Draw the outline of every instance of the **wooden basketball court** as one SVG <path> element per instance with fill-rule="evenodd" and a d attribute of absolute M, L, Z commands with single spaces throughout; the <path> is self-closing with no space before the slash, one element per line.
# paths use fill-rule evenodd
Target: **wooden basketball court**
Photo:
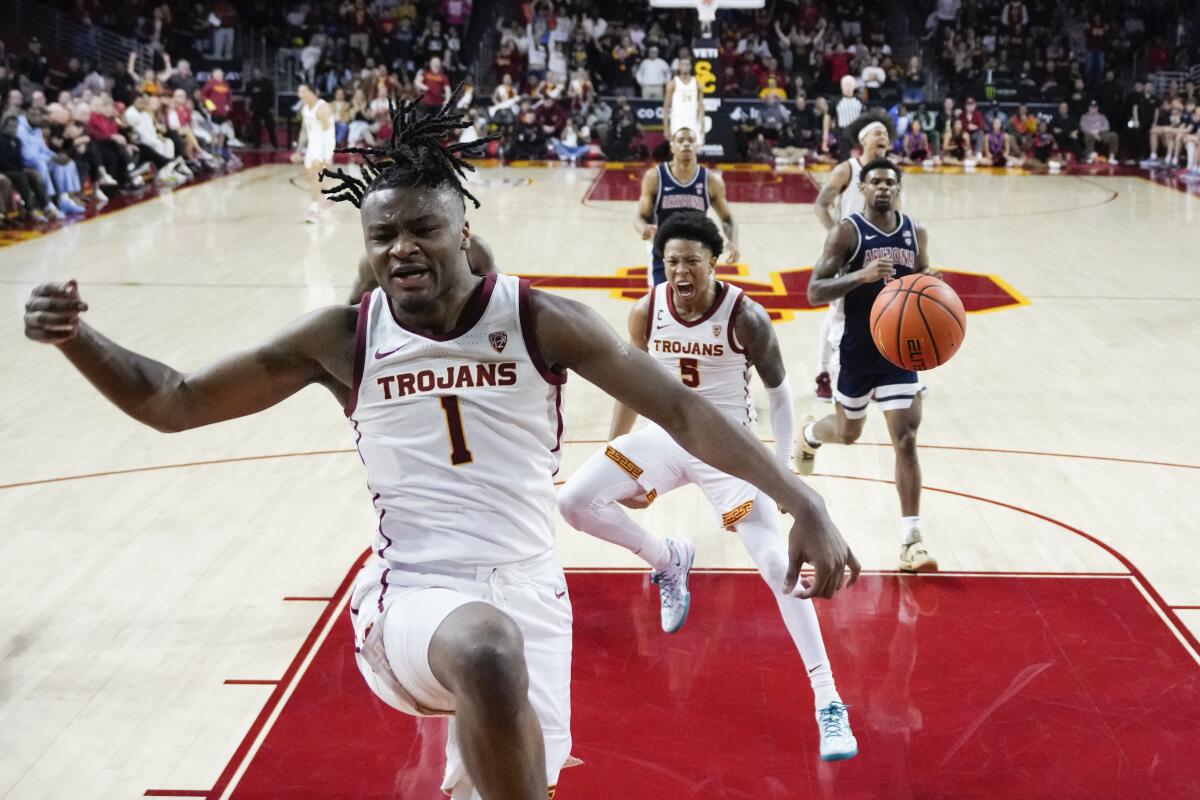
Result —
<path fill-rule="evenodd" d="M 697 491 L 688 487 L 661 498 L 639 518 L 658 535 L 690 534 L 698 546 L 691 618 L 675 637 L 657 630 L 657 596 L 633 555 L 559 524 L 558 554 L 569 569 L 575 612 L 575 753 L 585 764 L 564 771 L 558 798 L 981 798 L 1200 797 L 1200 429 L 1192 412 L 1200 395 L 1200 274 L 1194 269 L 1200 199 L 1139 178 L 979 174 L 906 174 L 903 208 L 928 227 L 931 257 L 971 308 L 965 345 L 951 363 L 929 374 L 922 442 L 924 532 L 944 571 L 920 578 L 895 574 L 898 507 L 883 417 L 873 410 L 862 443 L 823 449 L 812 481 L 869 572 L 861 585 L 818 607 L 840 690 L 850 707 L 861 754 L 847 763 L 819 763 L 808 680 L 770 598 L 736 537 L 723 531 Z M 409 719 L 374 701 L 355 669 L 345 608 L 347 582 L 369 542 L 375 521 L 349 426 L 329 393 L 315 387 L 260 416 L 170 436 L 141 427 L 112 408 L 54 350 L 22 340 L 20 309 L 33 284 L 76 277 L 92 324 L 121 344 L 185 370 L 259 339 L 309 309 L 346 300 L 362 245 L 356 210 L 346 205 L 309 227 L 296 167 L 267 165 L 224 177 L 0 249 L 0 338 L 8 367 L 0 391 L 0 798 L 223 798 L 437 797 L 444 723 Z M 467 216 L 495 250 L 500 267 L 591 304 L 620 330 L 643 281 L 647 249 L 632 231 L 631 174 L 615 169 L 485 168 L 470 187 L 485 205 Z M 745 170 L 729 180 L 744 265 L 723 271 L 772 310 L 802 413 L 823 411 L 811 393 L 819 315 L 804 303 L 803 287 L 824 237 L 809 204 L 823 175 Z M 563 479 L 604 442 L 612 403 L 576 376 L 567 385 Z"/>

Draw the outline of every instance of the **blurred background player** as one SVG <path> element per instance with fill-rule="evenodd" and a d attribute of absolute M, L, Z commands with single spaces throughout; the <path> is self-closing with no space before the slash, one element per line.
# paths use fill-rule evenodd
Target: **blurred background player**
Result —
<path fill-rule="evenodd" d="M 305 221 L 309 223 L 317 223 L 323 200 L 319 184 L 320 174 L 327 166 L 332 164 L 336 137 L 332 109 L 309 85 L 301 84 L 297 89 L 301 101 L 303 125 L 297 151 L 292 157 L 292 163 L 303 163 L 309 187 L 310 202 Z"/>
<path fill-rule="evenodd" d="M 652 580 L 659 585 L 663 631 L 674 633 L 684 624 L 691 601 L 686 582 L 695 557 L 694 543 L 688 538 L 659 539 L 634 522 L 618 503 L 637 508 L 648 506 L 655 498 L 690 482 L 703 491 L 726 530 L 737 533 L 773 595 L 807 670 L 814 692 L 822 760 L 851 759 L 858 752 L 845 707 L 838 694 L 812 602 L 780 592 L 787 560 L 779 533 L 776 503 L 745 481 L 725 474 L 690 455 L 655 423 L 631 433 L 638 413 L 618 402 L 615 406 L 608 447 L 593 455 L 561 488 L 558 499 L 560 513 L 573 527 L 628 549 L 652 566 Z M 724 242 L 715 224 L 699 212 L 680 212 L 658 229 L 655 246 L 664 253 L 668 283 L 654 288 L 633 307 L 628 324 L 631 344 L 642 350 L 740 426 L 753 431 L 755 419 L 749 386 L 752 365 L 767 388 L 777 458 L 791 470 L 795 429 L 792 394 L 773 327 L 767 312 L 735 286 L 715 279 L 715 267 Z"/>
<path fill-rule="evenodd" d="M 685 211 L 694 211 L 705 215 L 711 205 L 720 220 L 726 242 L 726 263 L 736 262 L 739 255 L 736 243 L 736 226 L 726 199 L 724 182 L 717 170 L 701 166 L 697 159 L 699 141 L 695 130 L 681 126 L 670 139 L 671 160 L 648 169 L 644 174 L 634 226 L 644 240 L 653 242 L 658 228 L 674 214 Z M 649 285 L 654 286 L 663 283 L 666 279 L 663 269 L 662 255 L 652 243 L 651 248 L 651 267 L 647 274 Z"/>
<path fill-rule="evenodd" d="M 890 116 L 884 111 L 872 111 L 861 115 L 851 121 L 845 129 L 845 138 L 853 144 L 853 154 L 835 167 L 821 187 L 814 208 L 817 218 L 826 231 L 830 231 L 842 221 L 863 210 L 864 202 L 859 179 L 862 164 L 872 159 L 887 157 L 894 135 L 894 124 Z M 819 360 L 820 370 L 815 380 L 815 395 L 825 402 L 832 402 L 832 382 L 836 376 L 836 349 L 844 319 L 842 313 L 840 300 L 833 300 L 823 318 L 819 333 Z"/>
<path fill-rule="evenodd" d="M 682 55 L 678 60 L 676 73 L 666 85 L 664 92 L 663 119 L 663 134 L 668 140 L 672 139 L 675 133 L 684 128 L 690 129 L 695 135 L 698 147 L 703 144 L 705 129 L 705 111 L 703 101 L 703 93 L 693 72 L 692 58 Z"/>
<path fill-rule="evenodd" d="M 866 209 L 840 222 L 827 236 L 823 252 L 814 268 L 808 288 L 808 300 L 812 305 L 842 299 L 842 322 L 838 346 L 838 368 L 835 386 L 835 413 L 803 426 L 797 463 L 799 474 L 811 475 L 817 450 L 824 443 L 852 444 L 861 436 L 869 403 L 874 399 L 884 413 L 895 454 L 895 482 L 901 505 L 900 570 L 912 572 L 936 571 L 937 563 L 922 543 L 919 512 L 921 476 L 916 439 L 922 412 L 921 383 L 917 373 L 897 367 L 883 357 L 874 344 L 868 324 L 873 303 L 887 280 L 915 273 L 938 274 L 930 270 L 925 229 L 897 210 L 900 191 L 901 170 L 886 159 L 878 158 L 862 165 L 859 180 Z"/>

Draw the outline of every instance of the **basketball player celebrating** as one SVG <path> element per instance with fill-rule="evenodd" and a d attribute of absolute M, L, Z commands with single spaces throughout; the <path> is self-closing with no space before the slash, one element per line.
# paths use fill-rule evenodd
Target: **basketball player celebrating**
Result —
<path fill-rule="evenodd" d="M 886 281 L 914 273 L 939 274 L 929 268 L 926 229 L 897 210 L 901 177 L 899 168 L 886 159 L 878 158 L 862 165 L 858 183 L 865 200 L 865 209 L 840 222 L 827 236 L 823 252 L 814 268 L 808 288 L 808 299 L 813 305 L 843 299 L 844 326 L 839 339 L 839 368 L 835 389 L 835 413 L 805 425 L 801 434 L 797 465 L 800 474 L 811 475 L 817 450 L 823 443 L 853 444 L 864 428 L 867 407 L 872 399 L 883 409 L 895 453 L 895 483 L 901 504 L 901 570 L 913 572 L 937 571 L 937 564 L 921 539 L 919 511 L 921 476 L 915 437 L 922 417 L 921 384 L 917 373 L 896 367 L 879 354 L 868 327 L 871 307 Z"/>
<path fill-rule="evenodd" d="M 580 303 L 534 291 L 513 275 L 473 276 L 466 259 L 470 230 L 465 217 L 465 144 L 442 145 L 466 124 L 451 98 L 436 114 L 420 118 L 415 101 L 400 105 L 387 151 L 367 150 L 362 181 L 338 170 L 334 200 L 348 199 L 360 208 L 365 247 L 380 286 L 355 307 L 340 304 L 309 313 L 258 345 L 187 374 L 119 346 L 79 319 L 87 308 L 74 281 L 38 286 L 25 307 L 26 337 L 56 346 L 101 393 L 133 418 L 161 431 L 179 431 L 263 411 L 313 383 L 328 388 L 350 418 L 379 517 L 372 554 L 351 592 L 357 663 L 370 687 L 386 702 L 411 714 L 452 714 L 444 788 L 450 797 L 490 800 L 543 800 L 570 752 L 569 695 L 572 614 L 563 575 L 553 554 L 554 487 L 561 435 L 561 390 L 568 367 L 662 426 L 683 446 L 714 467 L 753 482 L 795 517 L 784 589 L 791 592 L 806 560 L 817 570 L 800 594 L 830 598 L 842 585 L 846 565 L 856 579 L 859 566 L 829 517 L 821 499 L 768 455 L 754 437 L 663 370 L 653 359 L 622 344 L 599 316 Z"/>
<path fill-rule="evenodd" d="M 470 234 L 466 254 L 470 271 L 477 276 L 485 276 L 496 271 L 492 250 L 483 238 L 477 234 Z M 349 303 L 353 305 L 358 304 L 366 294 L 379 286 L 369 258 L 365 254 L 358 262 L 356 279 L 349 298 Z"/>
<path fill-rule="evenodd" d="M 663 118 L 663 133 L 670 140 L 679 129 L 687 128 L 694 132 L 697 142 L 702 144 L 705 132 L 705 111 L 702 92 L 693 71 L 692 59 L 685 55 L 678 59 L 676 74 L 666 85 L 664 93 Z"/>
<path fill-rule="evenodd" d="M 672 160 L 648 169 L 643 176 L 641 194 L 634 226 L 644 240 L 654 242 L 657 229 L 674 214 L 686 211 L 705 213 L 711 205 L 721 221 L 726 243 L 725 262 L 735 262 L 739 255 L 736 243 L 736 226 L 725 195 L 725 184 L 718 171 L 700 165 L 697 159 L 698 138 L 694 129 L 684 127 L 677 130 L 670 140 Z M 656 245 L 651 245 L 651 268 L 647 276 L 650 287 L 666 282 L 662 254 Z"/>
<path fill-rule="evenodd" d="M 863 162 L 887 156 L 894 136 L 893 122 L 887 112 L 871 111 L 863 114 L 849 124 L 845 130 L 847 138 L 854 143 L 860 154 L 854 155 L 836 166 L 821 188 L 815 204 L 817 218 L 827 232 L 834 229 L 839 223 L 864 208 L 864 198 L 859 188 L 859 176 Z M 844 320 L 840 302 L 833 301 L 822 320 L 819 335 L 819 357 L 820 371 L 816 378 L 816 394 L 822 401 L 832 401 L 832 374 L 837 370 L 834 361 L 836 343 L 840 337 Z"/>
<path fill-rule="evenodd" d="M 815 693 L 822 760 L 851 759 L 858 752 L 846 709 L 838 695 L 812 601 L 779 592 L 787 560 L 779 534 L 777 509 L 771 499 L 742 479 L 726 475 L 683 450 L 659 425 L 651 424 L 631 434 L 638 413 L 618 401 L 615 409 L 608 448 L 592 456 L 566 483 L 559 493 L 559 511 L 573 527 L 629 549 L 648 563 L 660 591 L 662 629 L 669 634 L 681 629 L 691 604 L 686 582 L 696 553 L 692 542 L 685 538 L 660 540 L 634 522 L 616 503 L 644 508 L 658 496 L 690 482 L 700 486 L 727 530 L 736 531 L 775 596 L 787 628 L 801 654 Z M 628 319 L 632 346 L 647 352 L 685 385 L 708 400 L 739 427 L 753 431 L 754 410 L 749 391 L 749 367 L 754 366 L 767 388 L 777 459 L 790 470 L 795 436 L 792 394 L 768 312 L 736 287 L 716 280 L 714 274 L 723 239 L 712 220 L 696 212 L 680 212 L 658 229 L 655 242 L 665 255 L 668 281 L 637 302 Z"/>
<path fill-rule="evenodd" d="M 316 223 L 319 218 L 319 211 L 322 198 L 319 182 L 321 172 L 332 163 L 336 139 L 331 108 L 323 99 L 319 98 L 313 89 L 304 83 L 298 87 L 298 94 L 301 100 L 303 125 L 297 151 L 291 158 L 293 163 L 303 163 L 309 188 L 310 202 L 305 222 Z"/>

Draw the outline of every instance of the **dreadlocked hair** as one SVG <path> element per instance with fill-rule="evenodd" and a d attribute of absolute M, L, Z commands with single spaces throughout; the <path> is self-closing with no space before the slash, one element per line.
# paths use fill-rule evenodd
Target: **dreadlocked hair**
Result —
<path fill-rule="evenodd" d="M 463 113 L 455 110 L 464 88 L 461 83 L 437 112 L 425 114 L 417 108 L 423 94 L 411 100 L 402 100 L 398 108 L 389 98 L 392 132 L 386 147 L 350 147 L 336 149 L 337 153 L 356 154 L 362 157 L 358 178 L 340 168 L 336 170 L 322 169 L 319 179 L 327 177 L 339 181 L 334 187 L 321 190 L 333 201 L 348 201 L 359 209 L 367 195 L 376 190 L 386 188 L 436 187 L 449 184 L 478 208 L 481 204 L 465 187 L 463 181 L 474 168 L 463 157 L 481 157 L 487 144 L 499 138 L 499 134 L 492 134 L 467 143 L 444 144 L 445 139 L 471 124 Z"/>

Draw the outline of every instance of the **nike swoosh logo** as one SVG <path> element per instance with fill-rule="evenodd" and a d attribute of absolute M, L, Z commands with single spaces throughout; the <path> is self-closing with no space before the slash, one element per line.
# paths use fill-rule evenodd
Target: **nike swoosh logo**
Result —
<path fill-rule="evenodd" d="M 818 669 L 820 669 L 823 665 L 824 664 L 820 664 L 807 671 L 810 675 Z"/>
<path fill-rule="evenodd" d="M 556 591 L 555 593 L 556 599 L 562 599 L 567 593 L 566 588 L 561 591 Z"/>
<path fill-rule="evenodd" d="M 386 352 L 382 352 L 378 349 L 376 350 L 375 355 L 376 360 L 384 358 L 390 355 L 407 346 L 410 343 L 405 343 L 396 348 L 393 349 Z"/>
<path fill-rule="evenodd" d="M 655 329 L 658 330 L 669 326 L 671 324 L 669 323 L 662 323 L 664 324 L 659 324 L 655 326 Z"/>
<path fill-rule="evenodd" d="M 871 240 L 877 237 L 874 235 L 866 235 L 865 238 L 867 240 Z"/>

